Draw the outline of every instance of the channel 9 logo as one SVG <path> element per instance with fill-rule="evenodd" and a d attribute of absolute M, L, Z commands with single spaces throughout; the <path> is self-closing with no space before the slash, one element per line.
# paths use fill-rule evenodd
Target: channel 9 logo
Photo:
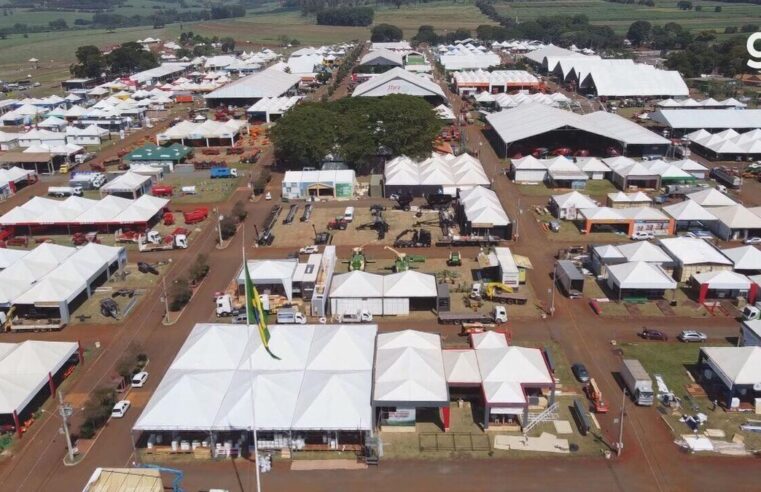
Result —
<path fill-rule="evenodd" d="M 755 47 L 756 43 L 761 40 L 761 32 L 757 32 L 752 34 L 748 37 L 747 44 L 747 50 L 751 58 L 747 61 L 747 65 L 752 68 L 757 70 L 761 70 L 761 51 Z"/>

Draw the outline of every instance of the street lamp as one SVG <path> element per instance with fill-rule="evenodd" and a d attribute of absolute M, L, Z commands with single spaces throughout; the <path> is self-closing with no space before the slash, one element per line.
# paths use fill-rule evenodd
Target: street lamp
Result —
<path fill-rule="evenodd" d="M 218 216 L 218 220 L 217 225 L 219 244 L 220 248 L 222 247 L 222 240 L 221 223 L 224 218 L 224 216 L 220 213 Z"/>
<path fill-rule="evenodd" d="M 68 418 L 73 414 L 73 410 L 72 406 L 63 400 L 61 391 L 59 389 L 57 393 L 59 402 L 58 411 L 63 423 L 62 429 L 66 439 L 68 461 L 73 464 L 74 458 L 74 452 L 68 425 Z"/>

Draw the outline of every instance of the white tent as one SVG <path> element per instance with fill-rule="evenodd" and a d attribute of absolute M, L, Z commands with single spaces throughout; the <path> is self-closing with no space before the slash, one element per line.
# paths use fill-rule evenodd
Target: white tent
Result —
<path fill-rule="evenodd" d="M 144 431 L 175 430 L 245 430 L 255 426 L 261 430 L 336 430 L 368 431 L 372 426 L 370 399 L 371 393 L 374 342 L 377 329 L 375 325 L 348 326 L 328 325 L 271 326 L 270 351 L 280 358 L 275 359 L 265 351 L 255 326 L 197 324 L 192 331 L 135 425 L 133 430 Z"/>
<path fill-rule="evenodd" d="M 591 208 L 595 208 L 599 205 L 588 196 L 577 191 L 573 191 L 559 195 L 553 195 L 550 199 L 551 203 L 551 207 L 556 216 L 561 219 L 572 220 L 576 220 L 578 209 Z"/>
<path fill-rule="evenodd" d="M 483 391 L 487 405 L 521 405 L 521 411 L 526 400 L 523 384 L 528 382 L 539 385 L 553 385 L 554 381 L 548 369 L 547 364 L 540 350 L 536 349 L 513 346 L 505 348 L 476 349 L 476 354 L 483 383 Z"/>
<path fill-rule="evenodd" d="M 691 200 L 686 200 L 674 204 L 662 207 L 663 211 L 677 221 L 691 222 L 696 221 L 708 222 L 717 220 L 713 214 L 695 201 Z"/>
<path fill-rule="evenodd" d="M 436 279 L 434 275 L 412 270 L 406 271 L 383 276 L 383 289 L 385 297 L 436 297 L 437 293 L 436 283 Z"/>
<path fill-rule="evenodd" d="M 736 202 L 724 194 L 713 188 L 709 188 L 705 190 L 693 193 L 687 195 L 687 198 L 694 201 L 704 207 L 722 207 L 735 205 Z"/>
<path fill-rule="evenodd" d="M 729 389 L 736 385 L 756 385 L 761 383 L 761 347 L 751 346 L 745 347 L 705 347 L 700 349 L 702 353 L 707 356 L 707 362 Z"/>
<path fill-rule="evenodd" d="M 750 279 L 746 276 L 736 272 L 724 270 L 722 271 L 713 271 L 694 274 L 692 277 L 698 284 L 702 285 L 707 284 L 709 289 L 716 290 L 748 290 L 751 285 Z"/>
<path fill-rule="evenodd" d="M 722 249 L 722 253 L 732 261 L 734 265 L 734 270 L 757 270 L 761 271 L 761 250 L 751 245 Z"/>
<path fill-rule="evenodd" d="M 134 198 L 145 192 L 146 192 L 151 182 L 151 177 L 135 173 L 131 171 L 127 171 L 101 187 L 100 190 L 101 195 L 108 194 L 131 194 Z"/>
<path fill-rule="evenodd" d="M 507 339 L 504 333 L 493 331 L 485 331 L 487 332 L 476 333 L 471 335 L 471 344 L 474 349 L 481 349 L 504 348 L 508 347 Z"/>
<path fill-rule="evenodd" d="M 293 294 L 293 287 L 292 280 L 298 264 L 298 259 L 285 259 L 283 260 L 247 260 L 248 268 L 252 283 L 257 286 L 276 285 L 282 285 L 283 290 L 287 298 L 291 301 Z M 238 285 L 245 285 L 245 272 L 242 266 L 237 278 Z"/>
<path fill-rule="evenodd" d="M 383 276 L 363 271 L 354 271 L 346 273 L 334 275 L 330 289 L 331 312 L 335 315 L 356 313 L 362 310 L 366 310 L 374 315 L 380 315 L 384 313 L 383 290 Z"/>
<path fill-rule="evenodd" d="M 461 350 L 455 349 L 442 350 L 443 361 L 446 379 L 447 383 L 451 385 L 481 385 L 481 378 L 478 363 L 475 351 L 471 349 L 465 349 Z"/>
<path fill-rule="evenodd" d="M 613 288 L 623 290 L 668 290 L 676 288 L 677 282 L 656 264 L 643 261 L 636 261 L 615 265 L 608 265 L 608 283 Z"/>
<path fill-rule="evenodd" d="M 18 414 L 32 401 L 43 387 L 48 384 L 50 374 L 56 374 L 78 350 L 78 344 L 74 342 L 59 342 L 27 340 L 21 343 L 0 343 L 0 414 Z"/>
<path fill-rule="evenodd" d="M 510 220 L 500 202 L 495 192 L 489 189 L 479 186 L 466 191 L 462 192 L 460 196 L 460 202 L 464 210 L 465 215 L 468 221 L 472 223 L 474 227 L 483 227 L 487 228 L 505 226 L 510 225 Z"/>
<path fill-rule="evenodd" d="M 380 97 L 392 94 L 404 94 L 413 96 L 428 97 L 437 97 L 445 100 L 446 96 L 440 86 L 435 82 L 398 67 L 387 71 L 364 82 L 356 87 L 351 97 Z"/>
<path fill-rule="evenodd" d="M 378 406 L 439 406 L 449 403 L 449 396 L 445 378 L 440 335 L 410 330 L 379 334 L 377 342 L 373 398 L 373 403 Z"/>

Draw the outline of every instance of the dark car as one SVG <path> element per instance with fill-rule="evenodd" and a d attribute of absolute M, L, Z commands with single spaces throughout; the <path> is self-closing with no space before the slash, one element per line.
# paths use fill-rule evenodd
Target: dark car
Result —
<path fill-rule="evenodd" d="M 590 379 L 589 374 L 586 368 L 583 364 L 579 363 L 574 363 L 571 368 L 573 373 L 577 380 L 583 383 L 587 383 Z"/>
<path fill-rule="evenodd" d="M 640 337 L 647 340 L 651 340 L 668 341 L 668 336 L 661 331 L 652 329 L 644 328 L 639 334 Z"/>

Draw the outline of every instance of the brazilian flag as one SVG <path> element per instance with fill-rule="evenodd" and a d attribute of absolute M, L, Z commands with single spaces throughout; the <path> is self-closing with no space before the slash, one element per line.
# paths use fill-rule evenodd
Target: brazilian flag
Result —
<path fill-rule="evenodd" d="M 270 350 L 269 346 L 270 334 L 267 325 L 267 318 L 263 310 L 259 294 L 255 286 L 251 280 L 247 262 L 244 260 L 246 305 L 247 321 L 249 325 L 256 325 L 259 331 L 260 337 L 265 348 L 272 357 L 279 360 Z"/>

